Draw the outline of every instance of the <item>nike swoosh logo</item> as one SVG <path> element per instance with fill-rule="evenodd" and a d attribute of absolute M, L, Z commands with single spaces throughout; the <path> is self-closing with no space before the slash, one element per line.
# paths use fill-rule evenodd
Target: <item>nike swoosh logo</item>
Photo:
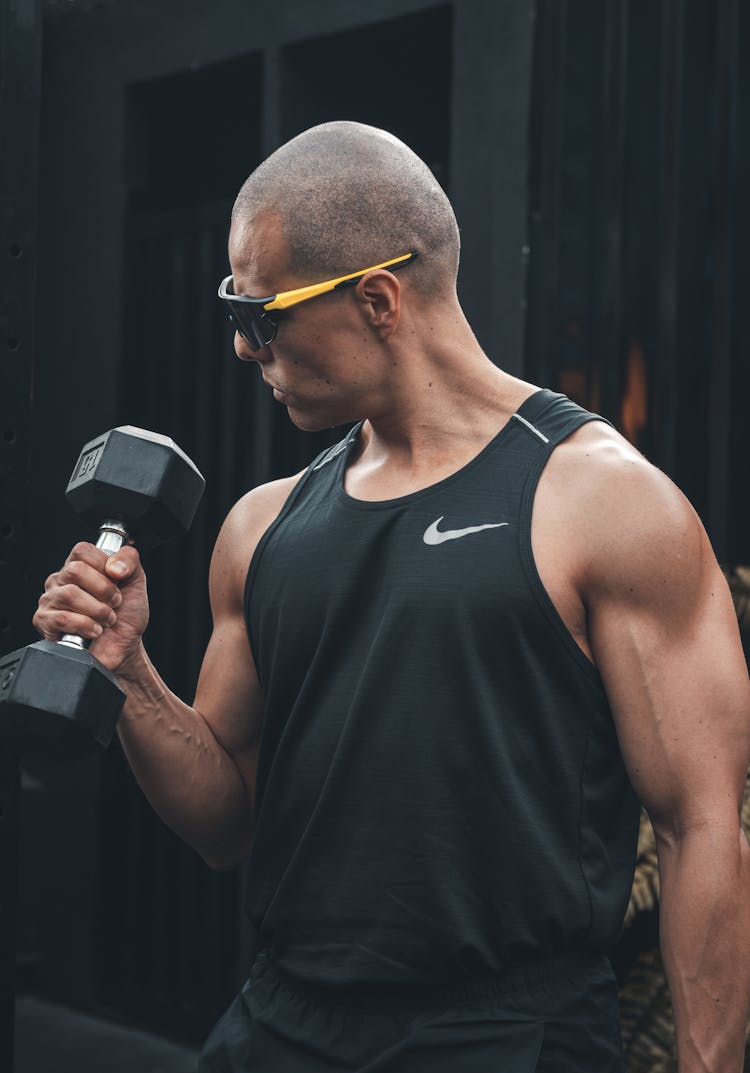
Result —
<path fill-rule="evenodd" d="M 428 527 L 423 536 L 424 543 L 428 545 L 437 545 L 447 541 L 457 539 L 467 535 L 485 530 L 506 526 L 510 523 L 491 523 L 454 530 L 438 531 L 438 524 L 444 520 L 442 515 Z"/>

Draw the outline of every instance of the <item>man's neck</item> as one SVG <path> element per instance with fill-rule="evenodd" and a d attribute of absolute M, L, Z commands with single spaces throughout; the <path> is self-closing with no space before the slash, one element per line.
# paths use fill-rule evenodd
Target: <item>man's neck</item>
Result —
<path fill-rule="evenodd" d="M 393 386 L 377 411 L 365 420 L 354 452 L 347 468 L 346 489 L 355 498 L 377 500 L 409 494 L 455 472 L 477 455 L 499 432 L 522 403 L 537 389 L 497 368 L 476 344 L 472 350 L 442 355 L 414 351 L 395 362 Z"/>

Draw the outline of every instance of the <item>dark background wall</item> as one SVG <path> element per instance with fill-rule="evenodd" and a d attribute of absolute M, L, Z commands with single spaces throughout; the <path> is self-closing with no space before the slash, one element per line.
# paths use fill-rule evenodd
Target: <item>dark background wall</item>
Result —
<path fill-rule="evenodd" d="M 227 265 L 225 250 L 230 203 L 245 175 L 275 146 L 316 121 L 344 117 L 382 125 L 405 139 L 427 160 L 456 203 L 464 243 L 463 300 L 486 349 L 516 371 L 522 368 L 526 155 L 533 24 L 531 4 L 383 2 L 376 12 L 345 3 L 142 2 L 50 5 L 46 10 L 43 44 L 36 359 L 31 478 L 32 518 L 48 520 L 42 536 L 32 524 L 26 550 L 29 614 L 40 582 L 82 533 L 62 496 L 81 443 L 112 425 L 126 421 L 167 432 L 195 459 L 207 477 L 207 492 L 189 538 L 147 556 L 153 610 L 147 644 L 170 686 L 190 697 L 210 623 L 205 589 L 208 559 L 219 525 L 231 503 L 251 485 L 297 469 L 333 437 L 298 434 L 260 383 L 255 370 L 234 360 L 229 327 L 214 293 Z M 152 815 L 114 745 L 105 757 L 62 768 L 25 759 L 19 946 L 25 985 L 75 1004 L 107 1011 L 183 1035 L 201 1036 L 247 971 L 247 946 L 240 909 L 241 874 L 214 875 Z"/>
<path fill-rule="evenodd" d="M 750 13 L 738 0 L 663 0 L 657 3 L 575 0 L 560 2 L 539 2 L 535 40 L 534 97 L 530 130 L 529 219 L 530 265 L 525 369 L 530 377 L 554 383 L 610 418 L 683 488 L 700 512 L 721 561 L 746 561 L 750 553 L 750 516 L 746 486 L 745 413 L 750 366 L 745 301 L 750 289 L 747 264 L 741 253 L 750 233 L 747 198 Z"/>
<path fill-rule="evenodd" d="M 230 202 L 244 177 L 269 151 L 303 128 L 329 118 L 352 118 L 386 127 L 406 140 L 431 166 L 454 202 L 462 233 L 461 298 L 481 343 L 502 368 L 569 393 L 609 417 L 694 498 L 722 559 L 750 561 L 750 525 L 745 484 L 744 400 L 748 386 L 747 269 L 739 253 L 750 237 L 743 181 L 748 175 L 748 62 L 739 45 L 750 29 L 739 0 L 501 0 L 381 0 L 377 8 L 334 0 L 216 0 L 57 2 L 44 10 L 32 430 L 23 566 L 2 591 L 14 597 L 2 651 L 33 639 L 28 622 L 40 583 L 83 532 L 62 497 L 81 443 L 117 423 L 140 424 L 170 434 L 198 462 L 209 485 L 190 537 L 147 557 L 154 614 L 147 639 L 152 656 L 173 688 L 189 698 L 210 624 L 206 592 L 207 559 L 222 517 L 247 487 L 301 467 L 328 438 L 298 434 L 260 384 L 255 368 L 236 362 L 215 287 L 227 270 L 225 247 Z M 246 973 L 248 947 L 240 910 L 242 874 L 213 874 L 152 815 L 114 745 L 107 755 L 60 768 L 28 757 L 24 763 L 18 944 L 23 986 L 188 1038 L 200 1038 Z"/>

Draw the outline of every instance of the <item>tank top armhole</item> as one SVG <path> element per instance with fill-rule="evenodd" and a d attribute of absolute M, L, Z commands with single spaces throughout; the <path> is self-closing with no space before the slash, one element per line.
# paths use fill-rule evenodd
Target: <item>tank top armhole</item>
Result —
<path fill-rule="evenodd" d="M 263 688 L 251 631 L 250 608 L 250 601 L 253 583 L 258 566 L 271 536 L 290 511 L 299 495 L 312 474 L 315 466 L 332 449 L 328 448 L 313 460 L 289 494 L 280 511 L 263 533 L 256 545 L 247 570 L 243 595 L 243 610 L 246 631 L 251 652 L 261 686 Z"/>
<path fill-rule="evenodd" d="M 528 583 L 542 614 L 575 662 L 585 673 L 587 679 L 600 697 L 606 697 L 598 669 L 578 645 L 573 635 L 561 616 L 541 579 L 533 552 L 531 536 L 533 507 L 538 483 L 554 448 L 585 424 L 596 420 L 611 424 L 607 419 L 595 414 L 582 411 L 575 422 L 560 435 L 539 451 L 537 464 L 530 469 L 522 490 L 519 532 L 519 552 Z"/>
<path fill-rule="evenodd" d="M 243 595 L 243 609 L 246 631 L 251 652 L 258 676 L 260 681 L 260 672 L 253 643 L 250 622 L 250 601 L 254 579 L 260 561 L 270 539 L 274 532 L 290 512 L 303 489 L 315 471 L 326 458 L 332 458 L 341 453 L 348 447 L 361 426 L 361 421 L 351 429 L 343 439 L 336 444 L 323 450 L 311 461 L 303 474 L 286 499 L 280 511 L 264 532 L 258 542 L 251 558 L 246 576 Z"/>

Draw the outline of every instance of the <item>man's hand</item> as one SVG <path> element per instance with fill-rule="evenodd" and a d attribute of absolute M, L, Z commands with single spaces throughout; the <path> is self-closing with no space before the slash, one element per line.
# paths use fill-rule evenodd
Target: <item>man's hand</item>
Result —
<path fill-rule="evenodd" d="M 73 548 L 63 567 L 48 578 L 32 624 L 46 640 L 57 641 L 65 634 L 76 634 L 89 641 L 91 654 L 108 669 L 116 673 L 140 648 L 140 639 L 147 626 L 149 615 L 145 576 L 136 548 L 126 546 L 110 557 L 92 544 L 81 542 Z"/>

